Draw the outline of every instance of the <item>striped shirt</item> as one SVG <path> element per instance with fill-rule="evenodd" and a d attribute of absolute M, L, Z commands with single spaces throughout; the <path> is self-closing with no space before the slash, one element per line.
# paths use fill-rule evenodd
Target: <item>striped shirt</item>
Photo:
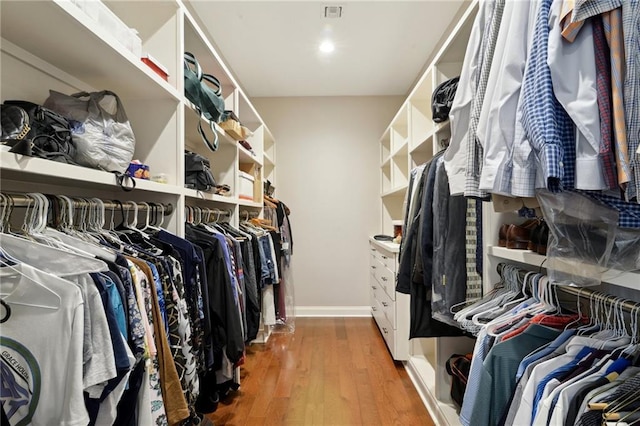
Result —
<path fill-rule="evenodd" d="M 640 193 L 640 53 L 640 4 L 640 0 L 576 0 L 575 9 L 572 18 L 572 22 L 580 21 L 621 7 L 622 24 L 624 37 L 624 51 L 626 55 L 626 70 L 624 78 L 624 102 L 628 148 L 630 155 L 630 180 L 626 192 L 627 199 L 631 200 L 637 197 Z"/>

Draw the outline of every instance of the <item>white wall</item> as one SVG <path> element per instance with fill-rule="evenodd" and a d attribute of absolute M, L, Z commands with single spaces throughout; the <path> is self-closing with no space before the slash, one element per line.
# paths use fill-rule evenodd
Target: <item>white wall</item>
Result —
<path fill-rule="evenodd" d="M 380 232 L 380 164 L 379 139 L 402 103 L 403 97 L 318 97 L 254 98 L 252 101 L 272 132 L 276 141 L 276 196 L 290 207 L 294 244 L 293 273 L 297 314 L 326 314 L 330 315 L 369 314 L 369 262 L 368 237 Z"/>

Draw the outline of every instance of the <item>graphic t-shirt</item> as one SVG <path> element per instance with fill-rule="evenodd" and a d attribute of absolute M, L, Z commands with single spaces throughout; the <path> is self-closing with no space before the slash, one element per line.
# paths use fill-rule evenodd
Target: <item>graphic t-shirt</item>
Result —
<path fill-rule="evenodd" d="M 80 289 L 73 283 L 35 269 L 25 264 L 0 268 L 0 291 L 3 302 L 10 307 L 10 315 L 4 308 L 1 317 L 7 320 L 0 325 L 0 402 L 11 426 L 31 424 L 37 426 L 61 425 L 66 426 L 85 425 L 90 421 L 84 405 L 82 371 L 83 347 L 84 308 Z"/>

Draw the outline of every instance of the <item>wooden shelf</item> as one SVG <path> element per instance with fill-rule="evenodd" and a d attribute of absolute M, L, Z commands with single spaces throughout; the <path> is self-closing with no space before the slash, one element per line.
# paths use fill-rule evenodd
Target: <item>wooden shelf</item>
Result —
<path fill-rule="evenodd" d="M 193 144 L 196 143 L 204 144 L 198 130 L 198 121 L 202 121 L 202 126 L 205 133 L 210 140 L 214 138 L 211 132 L 209 120 L 200 117 L 193 103 L 182 97 L 185 108 L 184 114 L 185 116 L 185 139 Z M 238 143 L 222 129 L 217 123 L 213 123 L 215 129 L 219 137 L 218 145 L 226 144 L 235 145 Z"/>
<path fill-rule="evenodd" d="M 408 139 L 405 139 L 403 143 L 395 149 L 393 153 L 392 152 L 392 157 L 398 157 L 407 156 L 408 154 Z"/>
<path fill-rule="evenodd" d="M 228 69 L 224 64 L 212 45 L 207 39 L 205 32 L 201 29 L 199 24 L 196 19 L 188 10 L 184 10 L 184 46 L 185 50 L 191 52 L 197 59 L 204 73 L 210 74 L 216 76 L 222 85 L 222 91 L 225 98 L 239 86 Z"/>
<path fill-rule="evenodd" d="M 63 71 L 79 79 L 96 88 L 108 88 L 124 97 L 139 99 L 171 99 L 177 102 L 180 98 L 178 91 L 154 72 L 130 51 L 126 50 L 118 40 L 105 29 L 97 25 L 80 9 L 71 2 L 55 1 L 12 1 L 2 2 L 1 27 L 1 37 Z"/>
<path fill-rule="evenodd" d="M 434 136 L 437 132 L 438 133 L 444 129 L 449 127 L 450 123 L 449 119 L 445 121 L 440 123 L 435 124 L 433 131 Z"/>
<path fill-rule="evenodd" d="M 517 250 L 496 246 L 488 246 L 487 251 L 489 255 L 533 266 L 537 268 L 544 267 L 543 262 L 548 258 L 528 250 Z M 603 274 L 602 281 L 608 283 L 622 287 L 637 290 L 640 282 L 640 272 L 627 272 L 615 270 L 609 270 Z"/>
<path fill-rule="evenodd" d="M 389 166 L 391 161 L 392 155 L 388 155 L 383 161 L 381 165 L 381 168 L 387 167 Z"/>
<path fill-rule="evenodd" d="M 381 196 L 384 197 L 390 197 L 404 195 L 404 194 L 408 188 L 408 185 L 402 185 L 404 186 L 397 187 L 382 193 Z"/>
<path fill-rule="evenodd" d="M 264 153 L 263 155 L 264 161 L 263 159 L 265 165 L 275 166 L 275 163 L 267 153 Z"/>
<path fill-rule="evenodd" d="M 44 159 L 24 156 L 2 151 L 0 155 L 0 170 L 3 181 L 10 180 L 39 184 L 69 186 L 89 188 L 101 187 L 105 189 L 110 188 L 120 188 L 116 181 L 114 174 L 105 171 L 57 162 Z M 136 191 L 146 191 L 178 195 L 182 192 L 182 188 L 169 184 L 163 184 L 146 180 L 136 179 Z"/>
<path fill-rule="evenodd" d="M 247 200 L 243 199 L 239 199 L 238 201 L 238 205 L 244 207 L 257 208 L 261 208 L 263 207 L 263 203 Z"/>
<path fill-rule="evenodd" d="M 183 188 L 183 193 L 187 198 L 194 199 L 212 201 L 227 204 L 233 205 L 237 204 L 238 200 L 234 197 L 228 197 L 206 192 L 199 191 L 187 188 Z"/>
<path fill-rule="evenodd" d="M 240 163 L 254 163 L 259 165 L 262 166 L 262 161 L 255 155 L 239 144 L 238 143 L 239 155 Z"/>

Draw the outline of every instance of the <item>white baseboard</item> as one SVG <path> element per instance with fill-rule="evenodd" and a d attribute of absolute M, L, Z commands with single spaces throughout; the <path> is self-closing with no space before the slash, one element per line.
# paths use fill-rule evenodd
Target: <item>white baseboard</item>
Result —
<path fill-rule="evenodd" d="M 449 404 L 438 401 L 434 394 L 434 389 L 429 389 L 435 387 L 435 372 L 428 362 L 422 357 L 410 357 L 409 361 L 404 362 L 405 369 L 423 403 L 427 409 L 436 426 L 461 426 L 456 408 Z"/>
<path fill-rule="evenodd" d="M 295 306 L 295 313 L 297 317 L 371 317 L 371 306 Z"/>

